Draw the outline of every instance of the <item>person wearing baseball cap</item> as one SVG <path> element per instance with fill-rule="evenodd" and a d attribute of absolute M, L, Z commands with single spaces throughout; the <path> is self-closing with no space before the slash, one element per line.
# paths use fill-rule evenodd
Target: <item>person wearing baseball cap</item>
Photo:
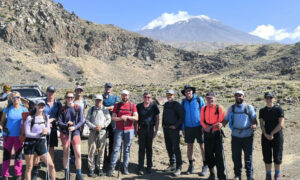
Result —
<path fill-rule="evenodd" d="M 194 170 L 194 163 L 193 165 L 194 157 L 193 149 L 195 138 L 200 146 L 203 163 L 202 172 L 198 175 L 205 176 L 207 172 L 207 165 L 205 160 L 204 145 L 204 138 L 202 128 L 200 122 L 200 120 L 201 108 L 206 105 L 202 97 L 197 95 L 196 92 L 196 88 L 189 85 L 185 85 L 183 90 L 180 92 L 186 97 L 182 100 L 181 104 L 185 110 L 185 120 L 183 124 L 182 131 L 184 135 L 185 142 L 188 144 L 187 147 L 187 154 L 189 162 L 189 166 L 187 171 L 186 174 L 193 174 Z"/>
<path fill-rule="evenodd" d="M 163 130 L 165 141 L 165 145 L 168 153 L 169 159 L 169 166 L 163 171 L 168 172 L 174 172 L 174 176 L 176 176 L 177 177 L 181 175 L 182 163 L 182 157 L 180 147 L 180 130 L 184 121 L 185 117 L 184 109 L 183 108 L 180 104 L 180 103 L 174 100 L 175 94 L 174 90 L 171 89 L 166 91 L 166 96 L 168 101 L 164 104 L 163 114 L 163 118 L 162 122 Z"/>
<path fill-rule="evenodd" d="M 261 125 L 262 135 L 261 141 L 262 148 L 263 160 L 265 164 L 266 172 L 266 180 L 271 180 L 272 178 L 271 172 L 272 166 L 272 162 L 274 162 L 275 167 L 274 180 L 280 180 L 280 172 L 282 161 L 282 157 L 284 138 L 283 134 L 284 120 L 284 113 L 283 109 L 279 106 L 275 104 L 275 97 L 273 93 L 267 92 L 263 95 L 266 103 L 266 106 L 259 111 L 260 127 Z"/>
<path fill-rule="evenodd" d="M 111 158 L 110 169 L 107 176 L 112 177 L 114 174 L 114 170 L 117 162 L 120 149 L 122 146 L 122 139 L 123 141 L 123 156 L 123 169 L 123 173 L 127 175 L 128 173 L 129 175 L 128 169 L 130 153 L 130 149 L 131 145 L 134 135 L 134 125 L 138 120 L 138 115 L 136 105 L 130 102 L 129 100 L 130 96 L 130 92 L 127 90 L 123 90 L 121 93 L 121 97 L 122 101 L 114 105 L 114 108 L 112 114 L 112 120 L 116 122 L 116 129 L 114 135 L 114 141 L 113 150 Z"/>
<path fill-rule="evenodd" d="M 224 126 L 228 123 L 230 128 L 232 131 L 232 157 L 234 165 L 234 173 L 236 179 L 241 179 L 242 159 L 241 161 L 242 154 L 240 153 L 244 152 L 244 156 L 246 173 L 248 180 L 253 180 L 253 165 L 252 161 L 253 147 L 253 140 L 254 132 L 256 129 L 257 122 L 256 117 L 256 111 L 252 105 L 248 105 L 245 101 L 245 93 L 241 90 L 239 90 L 234 93 L 235 102 L 236 103 L 230 106 L 225 117 Z"/>
<path fill-rule="evenodd" d="M 83 96 L 83 91 L 84 93 L 83 87 L 78 85 L 77 87 L 76 85 L 75 92 L 75 98 L 74 103 L 79 105 L 82 109 L 86 109 L 87 107 L 87 103 L 84 97 Z"/>
<path fill-rule="evenodd" d="M 215 178 L 214 166 L 218 167 L 217 168 L 217 175 L 218 179 L 226 179 L 224 171 L 225 169 L 224 164 L 224 160 L 222 154 L 224 150 L 222 144 L 223 139 L 222 132 L 222 127 L 223 127 L 222 123 L 224 119 L 224 111 L 221 105 L 216 104 L 216 96 L 214 92 L 208 92 L 205 97 L 206 99 L 207 105 L 202 107 L 201 112 L 201 117 L 200 121 L 204 132 L 204 134 L 205 159 L 207 163 L 210 173 L 209 180 L 214 180 Z"/>
<path fill-rule="evenodd" d="M 106 141 L 106 129 L 110 123 L 111 121 L 111 117 L 109 112 L 107 108 L 103 106 L 103 96 L 100 94 L 96 94 L 94 97 L 95 104 L 93 107 L 89 108 L 86 118 L 86 123 L 90 130 L 90 133 L 88 139 L 88 170 L 89 168 L 88 176 L 91 177 L 95 177 L 94 170 L 95 172 L 95 160 L 94 160 L 96 149 L 98 150 L 98 154 L 96 162 L 98 168 L 98 176 L 102 176 L 103 174 L 104 153 L 105 149 Z"/>
<path fill-rule="evenodd" d="M 104 88 L 104 93 L 102 94 L 103 98 L 103 104 L 109 111 L 111 116 L 112 116 L 112 112 L 114 108 L 114 105 L 119 102 L 119 97 L 113 94 L 112 93 L 113 87 L 112 83 L 105 83 Z M 110 125 L 108 126 L 106 130 L 107 132 L 107 138 L 109 139 L 109 143 L 105 145 L 109 147 L 107 148 L 105 148 L 105 162 L 109 163 L 111 159 L 111 155 L 113 150 L 114 134 L 114 131 L 116 127 L 116 123 L 115 121 L 111 121 Z"/>

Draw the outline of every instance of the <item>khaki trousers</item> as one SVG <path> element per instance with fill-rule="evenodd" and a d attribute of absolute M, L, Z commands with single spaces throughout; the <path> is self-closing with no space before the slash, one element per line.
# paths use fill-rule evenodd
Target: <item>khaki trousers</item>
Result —
<path fill-rule="evenodd" d="M 90 133 L 88 140 L 88 166 L 89 170 L 95 170 L 95 162 L 94 157 L 95 159 L 95 155 L 97 152 L 97 158 L 96 162 L 97 166 L 101 169 L 103 169 L 104 155 L 105 148 L 106 144 L 106 130 L 97 131 L 93 130 L 91 130 Z"/>

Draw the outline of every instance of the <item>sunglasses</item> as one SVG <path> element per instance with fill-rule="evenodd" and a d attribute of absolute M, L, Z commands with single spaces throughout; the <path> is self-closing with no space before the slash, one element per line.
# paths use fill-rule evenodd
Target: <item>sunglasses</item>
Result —
<path fill-rule="evenodd" d="M 66 99 L 73 99 L 75 97 L 73 96 L 67 96 Z"/>
<path fill-rule="evenodd" d="M 16 100 L 22 98 L 19 96 L 16 96 L 12 97 L 12 100 Z"/>
<path fill-rule="evenodd" d="M 40 108 L 44 108 L 46 106 L 43 104 L 38 104 L 39 109 Z"/>
<path fill-rule="evenodd" d="M 145 99 L 150 99 L 152 97 L 150 96 L 144 96 Z"/>
<path fill-rule="evenodd" d="M 173 94 L 167 93 L 166 96 L 173 96 Z"/>

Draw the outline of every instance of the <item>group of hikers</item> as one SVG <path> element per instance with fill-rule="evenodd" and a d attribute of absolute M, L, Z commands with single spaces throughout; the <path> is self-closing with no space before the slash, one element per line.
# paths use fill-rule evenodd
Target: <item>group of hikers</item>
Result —
<path fill-rule="evenodd" d="M 65 179 L 70 180 L 70 159 L 74 158 L 76 170 L 76 180 L 82 180 L 81 147 L 81 132 L 84 126 L 88 127 L 90 131 L 88 138 L 88 177 L 103 176 L 104 165 L 108 166 L 107 176 L 114 176 L 119 154 L 124 174 L 129 174 L 128 168 L 130 153 L 130 149 L 134 136 L 137 136 L 139 145 L 137 174 L 152 173 L 152 158 L 153 140 L 157 135 L 160 123 L 159 117 L 160 111 L 157 104 L 153 102 L 151 92 L 144 92 L 143 97 L 143 102 L 136 105 L 130 102 L 130 92 L 126 90 L 121 91 L 121 99 L 112 94 L 112 83 L 105 83 L 104 94 L 94 94 L 94 105 L 89 108 L 85 116 L 84 109 L 88 107 L 83 95 L 83 87 L 77 86 L 74 92 L 66 91 L 63 104 L 55 99 L 56 93 L 55 87 L 49 86 L 46 91 L 47 99 L 36 101 L 34 109 L 29 111 L 22 103 L 20 93 L 16 91 L 8 92 L 12 105 L 4 109 L 0 128 L 4 133 L 2 173 L 3 179 L 8 179 L 11 153 L 14 146 L 15 160 L 14 168 L 17 179 L 21 179 L 22 173 L 22 148 L 24 152 L 26 164 L 25 180 L 37 179 L 40 159 L 47 165 L 47 178 L 54 180 L 56 176 L 54 164 L 60 157 L 55 157 L 54 148 L 58 146 L 58 133 L 59 129 L 63 153 L 63 167 L 65 171 Z M 163 171 L 172 173 L 177 177 L 181 175 L 183 161 L 180 148 L 180 131 L 182 131 L 187 148 L 187 154 L 189 166 L 185 174 L 191 174 L 195 172 L 194 161 L 194 143 L 196 139 L 201 149 L 203 166 L 199 176 L 205 176 L 209 173 L 209 180 L 219 179 L 224 180 L 228 178 L 223 142 L 224 134 L 222 129 L 228 124 L 232 132 L 231 148 L 235 179 L 240 180 L 242 176 L 242 151 L 244 155 L 244 161 L 247 179 L 253 180 L 253 148 L 254 132 L 257 126 L 257 120 L 255 108 L 245 102 L 245 95 L 243 91 L 234 92 L 235 103 L 225 112 L 222 106 L 216 103 L 216 94 L 212 92 L 207 92 L 204 99 L 196 94 L 196 88 L 186 84 L 181 92 L 185 97 L 180 103 L 175 100 L 175 92 L 171 89 L 166 91 L 167 102 L 163 106 L 162 125 L 166 149 L 169 157 L 169 166 Z M 275 167 L 274 180 L 280 180 L 280 165 L 282 161 L 284 111 L 275 102 L 274 94 L 268 92 L 264 94 L 266 106 L 259 111 L 259 121 L 262 132 L 261 141 L 263 158 L 266 170 L 266 180 L 272 180 L 271 170 L 273 161 Z M 144 169 L 145 154 L 147 167 Z M 10 86 L 4 86 L 5 91 Z M 216 165 L 217 173 L 213 170 Z M 22 137 L 24 132 L 25 137 L 22 141 Z M 109 143 L 105 144 L 109 138 Z"/>

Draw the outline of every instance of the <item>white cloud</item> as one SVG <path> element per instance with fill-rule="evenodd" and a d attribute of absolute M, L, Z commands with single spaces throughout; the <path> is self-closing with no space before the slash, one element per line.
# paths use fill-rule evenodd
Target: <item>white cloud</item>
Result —
<path fill-rule="evenodd" d="M 191 18 L 198 18 L 204 20 L 213 20 L 207 16 L 204 15 L 196 16 L 189 15 L 188 12 L 184 11 L 178 11 L 178 13 L 177 14 L 171 13 L 164 13 L 160 16 L 152 21 L 142 28 L 142 30 L 149 29 L 153 29 L 158 27 L 163 28 L 167 26 L 168 25 L 174 24 L 180 21 L 187 21 Z"/>
<path fill-rule="evenodd" d="M 253 31 L 249 33 L 251 34 L 260 37 L 264 39 L 271 40 L 279 41 L 290 40 L 294 41 L 296 40 L 300 40 L 300 26 L 297 27 L 293 32 L 289 32 L 285 29 L 276 29 L 273 25 L 267 24 L 269 25 L 260 25 Z"/>

